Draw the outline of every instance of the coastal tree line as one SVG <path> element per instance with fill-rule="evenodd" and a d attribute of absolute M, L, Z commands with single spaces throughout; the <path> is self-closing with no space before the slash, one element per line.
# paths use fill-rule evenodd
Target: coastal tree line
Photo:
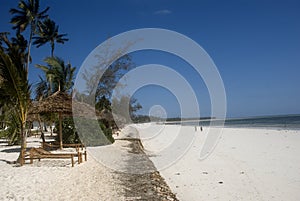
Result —
<path fill-rule="evenodd" d="M 52 20 L 48 13 L 50 7 L 40 8 L 40 0 L 20 0 L 16 8 L 9 9 L 12 16 L 10 22 L 12 25 L 12 31 L 0 32 L 0 130 L 0 136 L 9 139 L 9 144 L 20 144 L 21 147 L 19 159 L 26 148 L 26 138 L 30 130 L 29 117 L 29 111 L 33 101 L 40 101 L 58 91 L 62 91 L 71 95 L 76 68 L 70 62 L 65 62 L 63 58 L 55 55 L 55 50 L 56 44 L 63 44 L 68 41 L 67 34 L 59 32 L 59 27 L 54 20 Z M 110 99 L 111 91 L 118 80 L 123 74 L 134 66 L 130 56 L 126 55 L 115 62 L 109 67 L 102 78 L 98 81 L 96 97 L 96 109 L 100 111 L 105 109 L 111 112 L 111 104 Z M 34 67 L 42 70 L 43 74 L 39 75 L 39 79 L 38 83 L 29 83 L 28 74 L 33 64 L 32 51 L 46 44 L 50 44 L 50 55 L 45 57 L 42 64 L 35 64 Z M 65 136 L 65 141 L 70 142 L 80 140 L 74 135 L 76 134 L 74 124 L 70 118 L 66 118 L 63 124 L 63 132 Z M 111 136 L 111 124 L 101 120 L 100 125 L 105 131 L 109 139 L 113 140 Z M 51 123 L 57 121 L 57 116 L 53 114 L 40 116 L 43 120 Z M 132 100 L 131 110 L 132 114 L 142 107 L 136 100 Z M 82 94 L 76 94 L 84 98 L 89 98 Z"/>

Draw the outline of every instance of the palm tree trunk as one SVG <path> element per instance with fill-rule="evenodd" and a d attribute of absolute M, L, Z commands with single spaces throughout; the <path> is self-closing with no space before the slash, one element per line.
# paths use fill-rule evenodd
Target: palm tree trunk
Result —
<path fill-rule="evenodd" d="M 51 133 L 51 138 L 53 135 L 53 127 L 52 127 L 54 123 L 51 121 L 50 129 Z"/>
<path fill-rule="evenodd" d="M 31 130 L 33 124 L 34 123 L 30 122 L 29 123 L 27 135 L 30 136 L 32 135 L 32 131 Z"/>
<path fill-rule="evenodd" d="M 54 42 L 51 42 L 51 57 L 54 57 Z"/>
<path fill-rule="evenodd" d="M 62 114 L 63 113 L 59 112 L 59 137 L 60 149 L 63 149 L 63 145 L 62 134 Z"/>
<path fill-rule="evenodd" d="M 47 121 L 45 119 L 44 124 L 44 131 L 47 132 L 48 132 L 47 125 Z"/>
<path fill-rule="evenodd" d="M 22 122 L 20 134 L 20 138 L 21 142 L 20 141 L 21 145 L 21 148 L 19 156 L 17 162 L 20 163 L 21 167 L 24 163 L 24 156 L 26 149 L 26 134 L 25 123 Z"/>
<path fill-rule="evenodd" d="M 38 121 L 41 134 L 41 137 L 44 144 L 45 142 L 45 138 L 42 126 L 41 127 L 41 122 L 40 115 L 38 115 Z"/>
<path fill-rule="evenodd" d="M 28 80 L 29 65 L 30 61 L 30 56 L 31 50 L 32 40 L 34 28 L 33 24 L 31 27 L 29 42 L 28 44 L 28 48 L 27 58 L 26 65 L 26 76 Z"/>

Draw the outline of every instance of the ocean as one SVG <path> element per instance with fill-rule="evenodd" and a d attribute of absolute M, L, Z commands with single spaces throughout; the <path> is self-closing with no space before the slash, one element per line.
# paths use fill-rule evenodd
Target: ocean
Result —
<path fill-rule="evenodd" d="M 283 115 L 279 116 L 263 116 L 259 117 L 237 118 L 232 118 L 226 119 L 224 123 L 224 127 L 245 128 L 266 128 L 281 129 L 296 130 L 300 130 L 300 115 Z M 192 126 L 204 126 L 202 127 L 209 126 L 222 126 L 223 121 L 215 119 L 211 119 L 213 120 L 196 120 L 176 122 L 165 122 L 168 124 L 178 124 Z"/>

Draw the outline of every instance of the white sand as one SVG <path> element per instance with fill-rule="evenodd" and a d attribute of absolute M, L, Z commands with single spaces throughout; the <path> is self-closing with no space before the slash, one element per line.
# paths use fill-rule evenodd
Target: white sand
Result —
<path fill-rule="evenodd" d="M 206 159 L 202 161 L 198 160 L 199 154 L 207 133 L 207 127 L 202 133 L 199 129 L 195 132 L 194 127 L 183 127 L 180 131 L 179 126 L 167 126 L 153 124 L 146 129 L 138 125 L 139 133 L 147 153 L 157 167 L 161 167 L 174 159 L 174 163 L 160 172 L 179 199 L 184 201 L 203 200 L 285 200 L 300 201 L 300 131 L 271 130 L 259 129 L 241 129 L 225 128 L 221 138 L 214 152 Z M 88 161 L 72 168 L 69 160 L 44 160 L 20 167 L 14 167 L 4 161 L 14 161 L 18 157 L 17 146 L 9 147 L 0 144 L 0 200 L 126 200 L 120 196 L 124 190 L 113 171 L 97 162 L 88 154 Z M 178 132 L 183 135 L 195 138 L 189 150 L 183 157 L 179 159 L 166 151 L 172 144 Z M 122 157 L 114 158 L 114 154 L 108 155 L 119 143 L 101 148 L 114 162 L 118 161 L 122 168 Z M 31 138 L 31 145 L 38 146 L 39 138 Z M 172 147 L 181 152 L 186 148 L 177 146 Z M 118 155 L 122 156 L 126 152 L 121 150 Z M 183 141 L 184 147 L 188 141 Z"/>
<path fill-rule="evenodd" d="M 300 200 L 300 131 L 235 128 L 224 128 L 222 136 L 215 150 L 209 157 L 202 161 L 198 160 L 199 155 L 207 133 L 207 127 L 202 133 L 199 129 L 195 132 L 195 127 L 184 127 L 180 132 L 188 136 L 195 136 L 195 140 L 187 153 L 183 157 L 167 168 L 160 170 L 161 175 L 165 178 L 172 190 L 181 201 L 212 200 L 283 200 L 296 201 Z M 151 159 L 157 167 L 162 167 L 166 160 L 163 150 L 168 148 L 178 131 L 179 126 L 167 125 L 169 126 L 157 125 L 153 125 L 145 129 L 140 126 L 135 126 L 139 129 L 143 144 L 149 155 L 154 155 Z"/>
<path fill-rule="evenodd" d="M 114 200 L 126 200 L 119 195 L 123 190 L 115 177 L 114 173 L 109 169 L 96 162 L 92 157 L 88 155 L 88 161 L 81 164 L 77 164 L 72 168 L 70 164 L 70 160 L 61 160 L 45 159 L 40 162 L 34 162 L 34 164 L 27 164 L 21 167 L 13 167 L 13 165 L 8 164 L 3 160 L 13 161 L 18 157 L 18 153 L 14 150 L 19 146 L 8 147 L 1 144 L 0 147 L 0 179 L 1 183 L 0 188 L 0 200 L 58 200 Z M 39 144 L 35 142 L 33 143 L 29 143 L 28 146 L 37 145 Z M 29 141 L 37 141 L 37 138 L 29 138 Z"/>

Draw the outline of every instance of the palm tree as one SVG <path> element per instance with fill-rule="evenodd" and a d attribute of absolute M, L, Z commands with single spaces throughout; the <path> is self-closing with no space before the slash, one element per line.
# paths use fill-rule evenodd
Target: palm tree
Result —
<path fill-rule="evenodd" d="M 36 84 L 35 93 L 35 100 L 39 101 L 40 100 L 44 99 L 45 98 L 51 94 L 49 83 L 44 79 L 40 76 L 39 77 L 40 81 Z"/>
<path fill-rule="evenodd" d="M 28 47 L 27 52 L 26 66 L 25 67 L 26 73 L 26 77 L 28 77 L 28 70 L 29 68 L 32 39 L 35 32 L 36 32 L 36 28 L 39 21 L 43 19 L 48 16 L 46 14 L 49 9 L 49 7 L 48 7 L 44 10 L 40 12 L 39 9 L 40 9 L 39 0 L 29 0 L 27 1 L 21 0 L 18 5 L 18 9 L 10 9 L 10 13 L 14 15 L 12 19 L 11 18 L 11 23 L 14 24 L 13 29 L 16 29 L 18 34 L 24 31 L 29 25 L 30 27 L 30 31 Z"/>
<path fill-rule="evenodd" d="M 1 106 L 2 112 L 0 119 L 4 126 L 2 125 L 3 130 L 0 130 L 0 136 L 8 139 L 8 145 L 12 145 L 16 144 L 20 142 L 20 122 L 18 118 L 18 116 L 16 112 L 16 107 L 10 104 L 4 103 L 7 101 L 3 100 L 0 102 L 3 102 Z"/>
<path fill-rule="evenodd" d="M 7 50 L 5 51 L 12 57 L 18 56 L 20 58 L 15 58 L 16 60 L 20 59 L 20 60 L 23 64 L 26 63 L 27 51 L 26 53 L 27 45 L 27 41 L 21 34 L 17 33 L 16 37 L 12 37 L 10 41 L 7 36 L 10 33 L 0 33 L 0 42 L 5 44 L 6 45 L 6 49 L 4 46 L 1 47 Z M 17 47 L 19 48 L 14 48 Z"/>
<path fill-rule="evenodd" d="M 0 86 L 0 99 L 5 101 L 7 105 L 11 106 L 12 112 L 14 112 L 15 117 L 13 117 L 16 122 L 17 128 L 19 128 L 19 132 L 21 143 L 21 149 L 20 154 L 18 160 L 22 165 L 23 159 L 23 154 L 25 150 L 26 146 L 26 130 L 25 130 L 27 115 L 30 103 L 30 86 L 27 79 L 26 67 L 24 66 L 23 56 L 20 52 L 20 48 L 17 46 L 11 46 L 10 48 L 6 49 L 2 47 L 0 50 L 0 76 L 3 79 Z"/>
<path fill-rule="evenodd" d="M 59 34 L 58 32 L 59 26 L 55 24 L 56 23 L 49 18 L 46 18 L 46 19 L 38 24 L 38 36 L 34 37 L 32 37 L 36 40 L 32 43 L 38 47 L 39 47 L 49 42 L 51 45 L 51 57 L 55 56 L 54 55 L 55 42 L 58 43 L 64 44 L 64 42 L 68 41 L 68 39 L 63 37 L 67 36 L 67 34 Z"/>
<path fill-rule="evenodd" d="M 42 65 L 36 65 L 36 67 L 40 68 L 45 74 L 46 79 L 41 78 L 40 76 L 40 80 L 36 86 L 35 92 L 36 96 L 36 100 L 40 100 L 48 96 L 49 96 L 57 91 L 68 92 L 70 92 L 72 87 L 74 83 L 73 82 L 75 70 L 77 68 L 73 67 L 72 67 L 70 63 L 66 64 L 65 63 L 61 58 L 55 57 L 48 57 L 44 60 L 47 64 L 46 66 Z M 52 114 L 53 115 L 47 114 L 49 115 L 44 115 L 44 119 L 51 123 L 55 120 L 56 116 Z M 52 128 L 51 130 L 51 135 L 52 133 Z"/>
<path fill-rule="evenodd" d="M 57 91 L 70 92 L 71 89 L 74 83 L 73 82 L 75 70 L 76 68 L 71 65 L 70 63 L 66 64 L 65 63 L 61 58 L 57 57 L 48 57 L 43 61 L 47 64 L 46 66 L 42 65 L 36 65 L 36 68 L 37 67 L 44 71 L 49 87 L 50 93 L 47 93 L 50 95 L 55 92 Z M 42 78 L 40 85 L 37 86 L 37 89 L 42 90 L 40 89 L 45 89 L 45 83 Z M 38 92 L 36 89 L 36 94 L 38 94 Z"/>

